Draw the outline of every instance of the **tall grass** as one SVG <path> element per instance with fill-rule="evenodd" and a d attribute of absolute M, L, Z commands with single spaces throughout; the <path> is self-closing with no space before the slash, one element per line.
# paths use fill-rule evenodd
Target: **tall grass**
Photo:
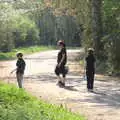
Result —
<path fill-rule="evenodd" d="M 80 116 L 73 113 L 69 112 L 66 110 L 60 107 L 54 105 L 48 104 L 42 101 L 43 100 L 39 100 L 36 98 L 32 97 L 32 96 L 27 94 L 24 90 L 21 89 L 21 90 L 11 85 L 7 85 L 3 83 L 0 83 L 0 120 L 85 120 L 84 118 Z"/>

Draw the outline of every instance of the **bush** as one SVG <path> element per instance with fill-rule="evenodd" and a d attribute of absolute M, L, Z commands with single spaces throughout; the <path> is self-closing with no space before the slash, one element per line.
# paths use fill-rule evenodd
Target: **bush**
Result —
<path fill-rule="evenodd" d="M 120 53 L 119 52 L 120 48 L 119 50 L 120 42 L 120 32 L 116 33 L 115 33 L 107 36 L 103 38 L 104 44 L 105 44 L 104 49 L 105 55 L 107 58 L 107 63 L 108 67 L 112 73 L 115 73 L 120 72 Z"/>
<path fill-rule="evenodd" d="M 0 83 L 0 120 L 84 120 L 84 118 L 78 115 L 71 113 L 64 109 L 63 108 L 48 104 L 42 101 L 38 100 L 30 95 L 27 94 L 24 90 L 16 88 L 13 86 L 6 85 L 2 83 Z"/>

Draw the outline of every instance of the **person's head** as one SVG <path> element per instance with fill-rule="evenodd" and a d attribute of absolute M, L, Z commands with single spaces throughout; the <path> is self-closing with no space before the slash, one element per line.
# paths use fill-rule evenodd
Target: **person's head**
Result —
<path fill-rule="evenodd" d="M 22 58 L 23 57 L 23 53 L 20 52 L 16 54 L 17 58 Z"/>
<path fill-rule="evenodd" d="M 93 54 L 94 53 L 94 49 L 93 48 L 89 48 L 88 50 L 88 54 Z"/>
<path fill-rule="evenodd" d="M 57 45 L 61 48 L 65 47 L 65 44 L 63 40 L 59 40 L 57 43 Z"/>

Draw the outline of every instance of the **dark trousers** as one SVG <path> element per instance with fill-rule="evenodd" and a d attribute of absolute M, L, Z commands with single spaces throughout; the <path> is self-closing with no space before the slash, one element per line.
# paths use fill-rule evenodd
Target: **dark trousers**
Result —
<path fill-rule="evenodd" d="M 86 71 L 87 81 L 87 88 L 89 89 L 93 89 L 94 85 L 94 71 Z"/>
<path fill-rule="evenodd" d="M 17 73 L 16 75 L 19 88 L 23 88 L 23 73 Z"/>

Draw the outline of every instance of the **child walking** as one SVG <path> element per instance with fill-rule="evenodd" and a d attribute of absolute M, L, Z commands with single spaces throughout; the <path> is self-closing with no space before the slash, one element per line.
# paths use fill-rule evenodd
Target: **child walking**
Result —
<path fill-rule="evenodd" d="M 88 91 L 93 91 L 94 84 L 94 80 L 95 68 L 95 60 L 96 62 L 94 55 L 94 49 L 90 48 L 88 50 L 88 54 L 86 58 L 86 69 L 87 83 L 87 87 Z"/>

